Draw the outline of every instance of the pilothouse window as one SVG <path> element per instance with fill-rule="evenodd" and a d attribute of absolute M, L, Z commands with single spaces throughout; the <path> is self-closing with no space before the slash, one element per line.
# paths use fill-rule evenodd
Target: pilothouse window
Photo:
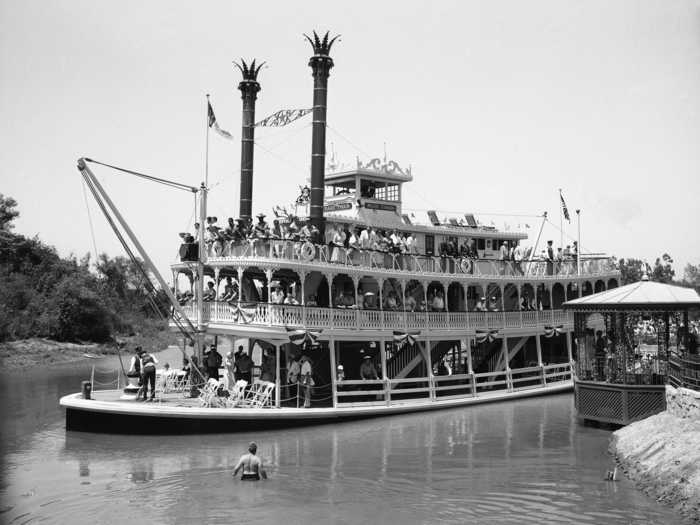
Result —
<path fill-rule="evenodd" d="M 369 180 L 361 180 L 361 197 L 387 201 L 399 201 L 399 185 Z"/>
<path fill-rule="evenodd" d="M 334 196 L 336 195 L 353 194 L 355 193 L 355 181 L 350 181 L 334 184 L 331 186 L 326 187 L 326 194 Z"/>

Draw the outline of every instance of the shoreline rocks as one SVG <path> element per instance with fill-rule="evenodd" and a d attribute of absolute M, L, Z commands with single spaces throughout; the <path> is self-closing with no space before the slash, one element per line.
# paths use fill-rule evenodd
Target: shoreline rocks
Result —
<path fill-rule="evenodd" d="M 610 450 L 627 476 L 631 479 L 648 495 L 677 509 L 682 515 L 696 523 L 700 523 L 700 393 L 689 389 L 667 387 L 667 410 L 661 413 L 631 424 L 614 432 L 611 441 Z"/>

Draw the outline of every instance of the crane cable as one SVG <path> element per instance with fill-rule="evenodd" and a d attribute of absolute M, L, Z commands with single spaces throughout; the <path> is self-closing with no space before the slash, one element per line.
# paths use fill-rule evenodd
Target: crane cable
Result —
<path fill-rule="evenodd" d="M 136 176 L 174 188 L 195 193 L 198 191 L 198 188 L 177 182 L 152 176 L 150 175 L 123 168 L 98 161 L 88 158 L 84 158 L 84 161 L 103 166 L 111 168 L 118 171 Z"/>

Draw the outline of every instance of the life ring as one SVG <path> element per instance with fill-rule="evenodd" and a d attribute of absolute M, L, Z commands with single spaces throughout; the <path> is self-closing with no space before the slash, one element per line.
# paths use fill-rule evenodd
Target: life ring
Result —
<path fill-rule="evenodd" d="M 471 273 L 472 269 L 472 262 L 470 259 L 466 258 L 462 258 L 459 265 L 462 272 L 466 274 Z"/>
<path fill-rule="evenodd" d="M 314 246 L 311 242 L 305 241 L 302 246 L 300 253 L 300 258 L 304 261 L 310 261 L 314 258 L 316 251 Z"/>

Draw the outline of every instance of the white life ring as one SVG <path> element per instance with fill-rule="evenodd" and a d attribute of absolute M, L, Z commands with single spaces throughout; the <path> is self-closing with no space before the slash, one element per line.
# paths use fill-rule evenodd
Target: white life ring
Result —
<path fill-rule="evenodd" d="M 466 258 L 462 258 L 459 265 L 462 272 L 466 274 L 471 273 L 472 269 L 472 263 L 471 259 Z"/>
<path fill-rule="evenodd" d="M 310 242 L 307 241 L 302 245 L 300 253 L 300 258 L 304 261 L 310 261 L 314 258 L 316 251 L 314 245 Z"/>

